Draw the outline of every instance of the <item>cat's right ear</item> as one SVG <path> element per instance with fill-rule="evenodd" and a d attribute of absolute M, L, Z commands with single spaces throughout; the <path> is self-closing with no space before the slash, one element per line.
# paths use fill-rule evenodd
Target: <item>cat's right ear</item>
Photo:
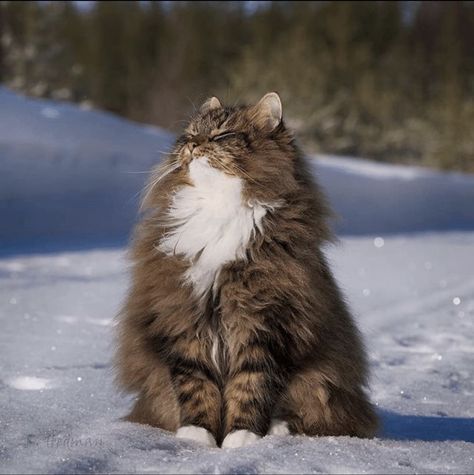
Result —
<path fill-rule="evenodd" d="M 213 110 L 221 108 L 222 106 L 218 98 L 214 96 L 205 101 L 202 106 L 201 105 L 200 112 L 201 114 L 205 114 Z"/>
<path fill-rule="evenodd" d="M 254 106 L 250 109 L 251 113 L 251 121 L 263 130 L 267 130 L 269 132 L 273 131 L 282 121 L 282 104 L 279 95 L 275 92 L 271 92 L 264 95 L 262 99 Z"/>

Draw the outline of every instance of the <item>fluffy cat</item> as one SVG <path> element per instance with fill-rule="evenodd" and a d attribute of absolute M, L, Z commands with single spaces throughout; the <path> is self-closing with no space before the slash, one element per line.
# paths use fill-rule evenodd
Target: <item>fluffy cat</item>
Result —
<path fill-rule="evenodd" d="M 330 212 L 289 130 L 283 125 L 281 100 L 276 93 L 269 93 L 253 106 L 223 107 L 216 97 L 207 100 L 182 134 L 168 160 L 153 173 L 143 201 L 143 216 L 135 232 L 131 255 L 134 264 L 131 288 L 120 317 L 117 359 L 118 380 L 123 388 L 137 394 L 136 404 L 127 419 L 176 432 L 178 437 L 194 439 L 209 446 L 236 447 L 252 443 L 266 434 L 285 434 L 374 436 L 378 420 L 364 390 L 368 375 L 366 359 L 359 334 L 320 247 L 332 237 L 325 220 Z"/>

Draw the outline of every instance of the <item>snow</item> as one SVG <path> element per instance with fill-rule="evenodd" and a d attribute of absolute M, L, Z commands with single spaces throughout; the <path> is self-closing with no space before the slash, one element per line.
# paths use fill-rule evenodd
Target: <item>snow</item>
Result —
<path fill-rule="evenodd" d="M 49 387 L 49 380 L 47 379 L 34 377 L 24 376 L 22 377 L 18 377 L 14 378 L 9 381 L 7 381 L 7 385 L 15 389 L 22 390 L 40 390 L 45 389 Z"/>
<path fill-rule="evenodd" d="M 373 441 L 344 437 L 311 438 L 280 435 L 267 436 L 250 446 L 236 449 L 210 449 L 150 427 L 121 421 L 133 399 L 118 392 L 113 383 L 112 366 L 114 318 L 124 297 L 129 277 L 124 247 L 110 247 L 124 242 L 134 218 L 136 203 L 124 204 L 141 186 L 146 175 L 120 172 L 148 169 L 173 137 L 164 132 L 136 125 L 101 113 L 53 102 L 24 99 L 0 88 L 0 215 L 4 224 L 0 229 L 0 417 L 0 473 L 384 473 L 472 473 L 474 469 L 474 274 L 474 177 L 325 157 L 318 159 L 316 171 L 341 216 L 338 227 L 343 233 L 340 244 L 327 248 L 330 261 L 365 337 L 372 370 L 371 396 L 383 420 L 383 428 Z"/>
<path fill-rule="evenodd" d="M 159 161 L 160 153 L 170 149 L 174 136 L 155 127 L 138 125 L 103 112 L 93 111 L 58 102 L 24 98 L 0 87 L 0 216 L 8 220 L 8 226 L 0 226 L 0 253 L 25 252 L 100 246 L 124 245 L 136 216 L 137 204 L 145 178 L 151 167 Z M 474 202 L 474 177 L 457 173 L 445 174 L 423 169 L 380 164 L 354 159 L 320 156 L 315 159 L 315 172 L 326 191 L 337 214 L 335 225 L 339 233 L 346 235 L 387 234 L 422 231 L 474 230 L 474 207 L 465 204 Z"/>
<path fill-rule="evenodd" d="M 129 230 L 135 219 L 139 195 L 147 173 L 160 157 L 160 152 L 168 149 L 173 139 L 173 135 L 154 127 L 144 127 L 103 112 L 85 110 L 69 104 L 22 97 L 0 87 L 0 215 L 8 221 L 8 226 L 0 226 L 0 252 L 42 250 L 62 248 L 76 248 L 84 243 L 88 246 L 125 244 Z"/>
<path fill-rule="evenodd" d="M 394 234 L 433 231 L 474 230 L 474 207 L 468 204 L 474 202 L 474 176 L 457 173 L 445 173 L 419 168 L 384 164 L 338 157 L 320 156 L 315 165 L 315 173 L 326 190 L 332 205 L 337 212 L 336 229 L 341 233 L 347 235 Z"/>
<path fill-rule="evenodd" d="M 438 233 L 425 235 L 386 237 L 383 248 L 375 248 L 372 237 L 345 238 L 339 246 L 328 249 L 330 259 L 365 335 L 373 373 L 372 396 L 380 411 L 385 426 L 379 437 L 371 441 L 346 438 L 266 437 L 247 449 L 205 449 L 156 429 L 119 421 L 130 406 L 130 398 L 119 394 L 113 385 L 110 363 L 113 347 L 111 318 L 115 315 L 126 290 L 127 268 L 123 250 L 93 250 L 42 255 L 5 257 L 0 262 L 1 371 L 0 418 L 2 426 L 1 471 L 5 473 L 147 472 L 176 473 L 307 473 L 311 472 L 470 473 L 474 467 L 474 416 L 472 371 L 474 360 L 474 277 L 474 233 Z M 363 289 L 370 289 L 370 295 L 364 296 Z M 459 305 L 453 304 L 453 298 L 459 298 Z"/>

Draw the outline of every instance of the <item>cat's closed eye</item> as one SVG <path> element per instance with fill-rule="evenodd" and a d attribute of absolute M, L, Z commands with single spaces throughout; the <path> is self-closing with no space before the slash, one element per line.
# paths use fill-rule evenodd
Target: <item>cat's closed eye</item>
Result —
<path fill-rule="evenodd" d="M 226 132 L 224 133 L 223 133 L 213 137 L 212 138 L 211 140 L 217 142 L 217 141 L 221 141 L 236 136 L 236 133 L 234 132 Z"/>

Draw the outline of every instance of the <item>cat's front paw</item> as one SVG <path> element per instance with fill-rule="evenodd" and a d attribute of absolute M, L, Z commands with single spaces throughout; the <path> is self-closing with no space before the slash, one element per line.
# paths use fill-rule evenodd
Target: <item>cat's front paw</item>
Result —
<path fill-rule="evenodd" d="M 222 444 L 222 448 L 236 448 L 245 446 L 250 445 L 254 443 L 262 437 L 252 432 L 245 430 L 238 430 L 228 434 L 225 438 Z"/>
<path fill-rule="evenodd" d="M 290 434 L 288 423 L 285 421 L 277 419 L 272 419 L 270 427 L 268 431 L 268 435 L 286 436 Z"/>
<path fill-rule="evenodd" d="M 209 447 L 216 447 L 216 442 L 213 436 L 207 429 L 200 427 L 192 425 L 183 426 L 178 429 L 176 433 L 176 437 L 179 438 L 192 440 L 202 445 Z"/>

